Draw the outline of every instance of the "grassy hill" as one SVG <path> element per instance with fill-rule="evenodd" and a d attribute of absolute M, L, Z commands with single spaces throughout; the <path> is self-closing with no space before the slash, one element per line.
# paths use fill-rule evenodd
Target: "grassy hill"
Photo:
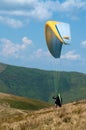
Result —
<path fill-rule="evenodd" d="M 37 99 L 45 101 L 52 102 L 52 98 L 51 100 L 52 94 L 53 96 L 56 91 L 57 87 L 61 93 L 63 98 L 63 102 L 70 102 L 81 99 L 85 99 L 86 97 L 86 74 L 75 72 L 63 72 L 47 71 L 36 69 L 27 68 L 14 66 L 4 64 L 0 64 L 0 92 L 9 93 L 16 95 L 27 97 L 35 99 Z"/>
<path fill-rule="evenodd" d="M 57 108 L 53 107 L 45 108 L 38 110 L 33 111 L 29 110 L 17 109 L 10 106 L 6 103 L 0 104 L 0 130 L 86 130 L 86 100 L 82 100 L 82 101 L 75 102 L 63 105 L 61 108 Z M 12 100 L 14 100 L 15 99 L 11 96 L 13 95 L 3 95 L 0 94 L 0 99 L 6 97 L 7 97 L 8 100 L 10 96 L 13 98 Z M 15 96 L 16 100 L 18 97 L 16 98 Z M 20 100 L 20 97 L 19 98 Z"/>
<path fill-rule="evenodd" d="M 48 103 L 37 100 L 30 99 L 23 97 L 17 96 L 10 94 L 0 93 L 0 105 L 2 106 L 6 106 L 6 109 L 8 107 L 9 108 L 13 108 L 25 110 L 38 110 L 44 108 L 46 108 L 52 106 Z"/>

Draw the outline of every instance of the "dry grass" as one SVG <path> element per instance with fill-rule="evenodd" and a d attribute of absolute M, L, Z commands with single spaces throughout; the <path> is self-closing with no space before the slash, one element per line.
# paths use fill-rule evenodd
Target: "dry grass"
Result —
<path fill-rule="evenodd" d="M 42 109 L 38 111 L 29 111 L 21 110 L 10 108 L 8 104 L 4 104 L 1 106 L 0 107 L 0 130 L 86 130 L 86 100 L 84 101 L 83 101 L 67 104 L 62 106 L 62 108 L 55 108 L 53 107 L 45 109 Z"/>

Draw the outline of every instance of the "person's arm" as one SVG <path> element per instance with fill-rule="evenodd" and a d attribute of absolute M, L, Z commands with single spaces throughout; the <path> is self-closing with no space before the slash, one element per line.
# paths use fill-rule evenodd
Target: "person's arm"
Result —
<path fill-rule="evenodd" d="M 55 99 L 57 98 L 53 96 L 52 98 Z"/>

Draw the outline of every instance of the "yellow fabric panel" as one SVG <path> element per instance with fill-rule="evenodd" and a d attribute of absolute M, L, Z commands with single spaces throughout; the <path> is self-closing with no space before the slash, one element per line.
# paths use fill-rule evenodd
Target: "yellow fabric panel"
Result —
<path fill-rule="evenodd" d="M 56 24 L 59 24 L 60 22 L 56 22 L 56 21 L 48 21 L 45 26 L 45 29 L 47 26 L 50 27 L 50 28 L 54 33 L 58 39 L 60 40 L 60 42 L 62 42 L 63 43 L 63 40 L 59 34 L 55 26 Z M 46 30 L 45 31 L 46 31 Z M 46 33 L 46 32 L 45 33 Z"/>

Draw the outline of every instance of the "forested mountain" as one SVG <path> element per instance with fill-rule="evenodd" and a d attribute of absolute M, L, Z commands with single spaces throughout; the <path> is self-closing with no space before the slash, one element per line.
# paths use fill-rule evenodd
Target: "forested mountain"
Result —
<path fill-rule="evenodd" d="M 63 102 L 69 102 L 77 100 L 86 98 L 86 74 L 75 72 L 62 72 L 48 71 L 31 68 L 28 68 L 15 66 L 3 64 L 1 62 L 0 67 L 0 92 L 9 93 L 17 95 L 31 98 L 36 99 L 42 100 L 45 101 L 52 102 L 52 98 L 51 97 L 56 93 L 57 87 L 59 91 L 60 91 L 63 98 Z"/>

